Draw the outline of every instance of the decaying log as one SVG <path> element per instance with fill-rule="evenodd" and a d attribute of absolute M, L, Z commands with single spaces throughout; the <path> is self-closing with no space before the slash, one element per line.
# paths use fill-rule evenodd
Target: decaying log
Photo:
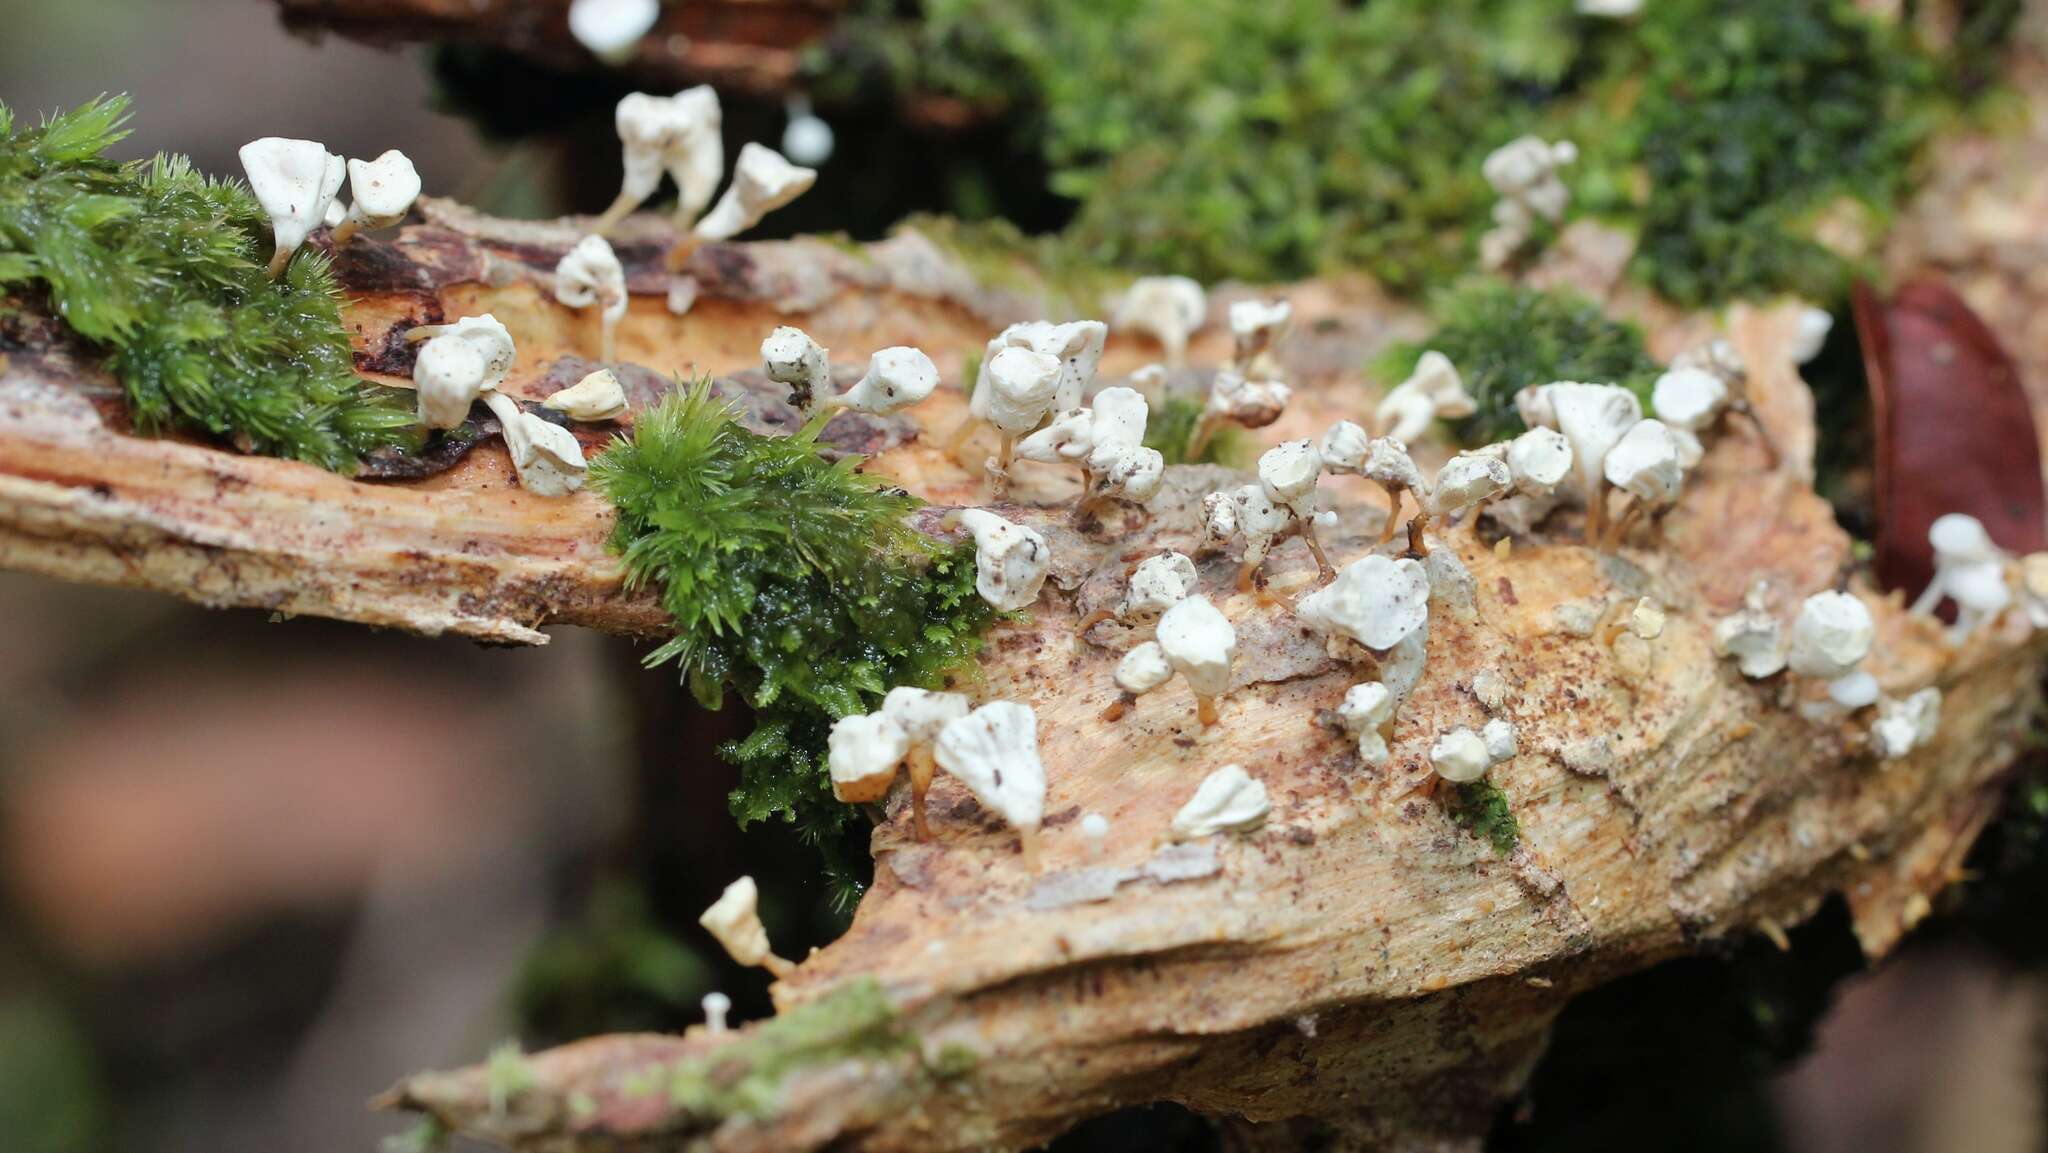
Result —
<path fill-rule="evenodd" d="M 1881 954 L 1928 906 L 1983 823 L 2035 705 L 2045 649 L 2015 613 L 1959 650 L 1886 598 L 1870 669 L 1893 696 L 1937 684 L 1945 694 L 1938 740 L 1902 761 L 1878 763 L 1855 721 L 1802 719 L 1796 681 L 1747 682 L 1710 651 L 1711 626 L 1763 578 L 1780 613 L 1851 572 L 1849 542 L 1811 489 L 1812 404 L 1788 356 L 1792 311 L 1737 308 L 1728 319 L 1780 462 L 1740 428 L 1717 439 L 1676 511 L 1612 556 L 1581 548 L 1570 516 L 1500 552 L 1458 527 L 1438 534 L 1428 674 L 1400 713 L 1387 765 L 1373 768 L 1318 718 L 1370 672 L 1337 661 L 1280 606 L 1237 591 L 1229 555 L 1203 558 L 1202 587 L 1237 623 L 1241 660 L 1219 726 L 1202 729 L 1187 698 L 1165 689 L 1108 724 L 1112 665 L 1134 638 L 1111 625 L 1076 640 L 1078 619 L 1114 599 L 1130 561 L 1160 546 L 1196 551 L 1195 501 L 1230 477 L 1214 467 L 1176 468 L 1152 505 L 1082 533 L 1068 524 L 1071 474 L 1024 464 L 1009 513 L 1045 530 L 1058 562 L 1042 603 L 990 635 L 977 692 L 1034 706 L 1050 783 L 1041 868 L 1026 869 L 1014 839 L 949 778 L 933 787 L 933 840 L 917 842 L 900 796 L 875 834 L 877 880 L 849 931 L 775 987 L 784 1013 L 828 1013 L 879 988 L 882 1010 L 852 1043 L 796 1053 L 744 1113 L 683 1106 L 673 1084 L 736 1079 L 764 1031 L 595 1039 L 529 1059 L 513 1092 L 485 1068 L 410 1078 L 390 1098 L 478 1136 L 542 1151 L 641 1148 L 946 1150 L 1024 1146 L 1118 1104 L 1163 1099 L 1258 1120 L 1315 1117 L 1364 1147 L 1470 1145 L 1540 1054 L 1547 1025 L 1574 993 L 1713 938 L 1791 925 L 1840 893 L 1868 950 Z M 47 333 L 14 333 L 0 377 L 0 565 L 51 575 L 496 641 L 538 642 L 548 622 L 654 634 L 663 624 L 651 601 L 621 595 L 602 499 L 536 500 L 516 488 L 502 448 L 487 442 L 434 477 L 362 482 L 198 444 L 127 436 L 109 383 Z M 620 239 L 635 296 L 620 355 L 658 370 L 741 378 L 773 323 L 799 322 L 852 366 L 877 347 L 912 342 L 932 353 L 950 387 L 912 412 L 923 429 L 948 432 L 960 418 L 965 359 L 1029 297 L 987 291 L 915 233 L 853 253 L 822 242 L 706 246 L 689 266 L 703 293 L 685 317 L 666 311 L 661 222 L 642 221 Z M 593 323 L 552 303 L 539 280 L 579 231 L 573 223 L 510 225 L 429 203 L 426 223 L 342 254 L 364 371 L 403 384 L 407 326 L 490 310 L 521 338 L 509 392 L 537 399 L 566 358 L 593 347 Z M 1304 323 L 1288 351 L 1302 398 L 1266 438 L 1310 435 L 1367 407 L 1356 367 L 1421 320 L 1360 284 L 1289 288 Z M 1444 796 L 1423 790 L 1434 736 L 1492 715 L 1519 726 L 1522 753 L 1493 772 L 1522 830 L 1507 857 L 1453 821 Z M 1273 817 L 1255 833 L 1170 845 L 1167 822 L 1207 771 L 1235 761 L 1263 780 Z M 939 506 L 982 500 L 982 480 L 927 438 L 872 427 L 844 433 L 877 469 Z M 1331 483 L 1333 556 L 1355 558 L 1377 540 L 1384 507 L 1370 492 Z M 1605 616 L 1647 594 L 1671 613 L 1660 638 L 1607 637 Z M 1710 322 L 1651 316 L 1654 351 L 1668 358 Z M 1269 565 L 1277 591 L 1305 588 L 1314 566 L 1292 542 Z M 1155 354 L 1119 337 L 1103 370 L 1115 378 Z M 1220 359 L 1226 338 L 1212 324 L 1190 352 L 1197 364 Z M 1111 821 L 1099 857 L 1078 829 L 1087 811 Z M 750 419 L 784 420 L 764 401 Z"/>

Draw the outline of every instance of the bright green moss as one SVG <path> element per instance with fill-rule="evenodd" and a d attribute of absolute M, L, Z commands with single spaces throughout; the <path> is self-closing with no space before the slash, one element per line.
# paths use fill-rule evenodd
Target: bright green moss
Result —
<path fill-rule="evenodd" d="M 786 1078 L 804 1069 L 857 1059 L 892 1060 L 919 1052 L 918 1037 L 904 1027 L 893 1005 L 873 978 L 859 978 L 833 993 L 780 1014 L 702 1058 L 679 1063 L 668 1072 L 667 1087 L 670 1104 L 703 1127 L 733 1116 L 762 1117 L 776 1110 Z"/>
<path fill-rule="evenodd" d="M 1448 799 L 1448 807 L 1453 820 L 1462 828 L 1490 844 L 1499 855 L 1506 856 L 1512 854 L 1518 846 L 1520 833 L 1519 825 L 1505 793 L 1489 781 L 1484 779 L 1455 786 Z"/>
<path fill-rule="evenodd" d="M 1514 404 L 1514 394 L 1526 385 L 1563 381 L 1615 384 L 1633 389 L 1645 402 L 1658 370 L 1635 327 L 1606 317 L 1598 305 L 1569 293 L 1540 291 L 1490 279 L 1474 279 L 1450 289 L 1431 302 L 1438 329 L 1423 341 L 1394 346 L 1375 363 L 1373 373 L 1386 388 L 1408 377 L 1422 351 L 1432 348 L 1449 356 L 1477 404 L 1477 413 L 1455 424 L 1460 441 L 1469 445 L 1490 443 L 1525 430 Z"/>
<path fill-rule="evenodd" d="M 1187 451 L 1204 411 L 1204 402 L 1191 396 L 1172 395 L 1150 410 L 1144 444 L 1160 452 L 1167 464 L 1217 463 L 1243 468 L 1252 462 L 1251 440 L 1238 425 L 1225 425 L 1216 431 L 1203 451 L 1199 461 L 1188 461 Z"/>
<path fill-rule="evenodd" d="M 1642 92 L 1616 135 L 1593 142 L 1604 152 L 1626 154 L 1647 179 L 1648 197 L 1628 210 L 1640 224 L 1634 271 L 1666 298 L 1687 306 L 1788 291 L 1819 300 L 1834 299 L 1845 288 L 1853 267 L 1814 240 L 1816 217 L 1842 198 L 1852 198 L 1880 218 L 1909 186 L 1910 162 L 1936 122 L 1939 71 L 1933 58 L 1908 46 L 1902 35 L 1857 11 L 1851 0 L 1673 0 L 1645 6 L 1638 51 L 1620 53 L 1611 65 Z"/>
<path fill-rule="evenodd" d="M 325 258 L 303 252 L 276 283 L 266 276 L 269 223 L 252 195 L 237 182 L 208 180 L 180 156 L 129 165 L 107 160 L 103 153 L 126 135 L 127 99 L 100 99 L 29 129 L 0 105 L 0 288 L 46 299 L 49 312 L 108 356 L 108 368 L 123 382 L 133 423 L 147 433 L 176 427 L 230 441 L 245 449 L 352 473 L 361 454 L 386 445 L 415 443 L 420 435 L 410 404 L 394 390 L 370 390 L 354 373 L 351 345 L 341 323 L 339 290 Z"/>
<path fill-rule="evenodd" d="M 611 546 L 625 558 L 629 588 L 657 588 L 677 635 L 646 658 L 649 666 L 674 661 L 700 704 L 716 709 L 730 690 L 756 710 L 758 726 L 748 737 L 720 749 L 742 772 L 731 806 L 743 825 L 776 816 L 801 823 L 805 836 L 832 855 L 854 812 L 832 799 L 824 757 L 828 730 L 835 718 L 872 709 L 889 687 L 901 685 L 937 686 L 970 661 L 995 613 L 976 593 L 972 545 L 941 545 L 908 526 L 918 500 L 857 470 L 858 457 L 829 462 L 818 449 L 816 425 L 790 437 L 757 435 L 738 424 L 704 379 L 678 391 L 592 463 L 592 480 L 619 511 Z"/>

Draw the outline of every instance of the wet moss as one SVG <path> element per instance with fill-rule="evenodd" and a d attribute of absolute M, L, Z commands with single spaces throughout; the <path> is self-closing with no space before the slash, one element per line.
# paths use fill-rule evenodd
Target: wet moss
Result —
<path fill-rule="evenodd" d="M 1505 793 L 1489 781 L 1481 780 L 1457 785 L 1449 797 L 1448 808 L 1453 820 L 1462 828 L 1488 843 L 1501 856 L 1511 855 L 1519 844 L 1520 828 Z"/>
<path fill-rule="evenodd" d="M 666 1072 L 666 1091 L 672 1106 L 706 1127 L 733 1116 L 762 1117 L 776 1110 L 786 1079 L 806 1069 L 852 1060 L 895 1060 L 919 1053 L 918 1037 L 904 1026 L 893 1005 L 873 978 L 860 978 L 826 996 L 779 1014 L 702 1058 L 679 1063 Z"/>

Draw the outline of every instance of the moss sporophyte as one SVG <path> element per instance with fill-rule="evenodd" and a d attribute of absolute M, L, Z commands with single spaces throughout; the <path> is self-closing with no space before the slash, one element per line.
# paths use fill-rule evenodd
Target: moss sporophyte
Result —
<path fill-rule="evenodd" d="M 592 463 L 593 482 L 616 506 L 618 518 L 610 546 L 624 558 L 629 587 L 655 589 L 673 621 L 675 636 L 647 657 L 650 666 L 674 661 L 698 702 L 715 709 L 730 690 L 755 709 L 758 725 L 750 735 L 719 750 L 742 771 L 731 805 L 742 825 L 776 816 L 799 823 L 804 837 L 824 850 L 845 898 L 853 897 L 852 864 L 841 837 L 859 817 L 834 800 L 824 754 L 833 720 L 873 710 L 891 686 L 939 687 L 949 674 L 968 665 L 996 611 L 977 593 L 974 547 L 928 538 L 907 522 L 921 502 L 858 470 L 859 458 L 828 459 L 819 449 L 817 420 L 794 436 L 763 436 L 739 426 L 706 379 L 699 379 L 639 416 L 632 430 Z"/>
<path fill-rule="evenodd" d="M 341 322 L 339 288 L 324 256 L 301 251 L 274 282 L 266 274 L 272 224 L 252 194 L 239 182 L 208 179 L 181 156 L 118 164 L 104 154 L 126 135 L 129 101 L 115 96 L 94 101 L 29 127 L 0 105 L 0 289 L 15 295 L 1 309 L 38 308 L 57 318 L 104 358 L 124 389 L 132 421 L 144 433 L 178 429 L 225 440 L 246 451 L 286 457 L 347 473 L 372 449 L 416 444 L 422 436 L 406 393 L 369 387 L 354 374 L 352 348 Z"/>

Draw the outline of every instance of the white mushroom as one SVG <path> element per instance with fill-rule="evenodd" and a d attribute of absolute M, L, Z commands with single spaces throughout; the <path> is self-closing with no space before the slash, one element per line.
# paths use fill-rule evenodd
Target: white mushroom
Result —
<path fill-rule="evenodd" d="M 725 241 L 755 226 L 768 213 L 789 203 L 811 188 L 816 179 L 817 171 L 791 164 L 775 150 L 750 142 L 743 146 L 735 166 L 732 183 L 716 205 L 693 229 L 695 236 L 705 241 Z"/>
<path fill-rule="evenodd" d="M 732 1005 L 730 998 L 723 993 L 714 991 L 705 995 L 699 1003 L 705 1016 L 705 1027 L 707 1033 L 714 1036 L 726 1033 L 729 1028 L 728 1018 Z"/>
<path fill-rule="evenodd" d="M 1162 347 L 1167 365 L 1177 369 L 1183 364 L 1188 336 L 1202 326 L 1207 314 L 1207 296 L 1199 282 L 1184 276 L 1150 276 L 1137 279 L 1121 297 L 1112 318 L 1115 328 L 1143 332 L 1155 338 Z"/>
<path fill-rule="evenodd" d="M 1037 599 L 1050 568 L 1051 553 L 1042 535 L 1033 529 L 1009 521 L 983 509 L 963 509 L 948 513 L 943 522 L 948 527 L 965 526 L 976 542 L 977 590 L 985 601 L 1000 611 L 1016 611 L 1033 604 Z"/>
<path fill-rule="evenodd" d="M 1531 495 L 1544 495 L 1549 493 L 1570 474 L 1574 461 L 1571 443 L 1557 430 L 1539 426 L 1525 431 L 1509 443 L 1507 461 L 1515 488 L 1518 492 Z"/>
<path fill-rule="evenodd" d="M 1216 433 L 1226 424 L 1234 424 L 1247 429 L 1257 429 L 1271 424 L 1279 418 L 1291 398 L 1291 387 L 1278 380 L 1251 380 L 1236 369 L 1219 370 L 1214 376 L 1201 419 L 1196 424 L 1185 453 L 1186 460 L 1198 463 Z"/>
<path fill-rule="evenodd" d="M 416 357 L 414 375 L 420 420 L 428 428 L 453 429 L 464 423 L 476 399 L 503 383 L 517 355 L 510 333 L 490 313 L 479 317 L 464 317 L 454 324 L 418 327 L 407 332 L 408 341 L 424 341 Z"/>
<path fill-rule="evenodd" d="M 655 193 L 665 172 L 678 184 L 677 230 L 689 229 L 709 203 L 723 172 L 722 110 L 715 91 L 705 84 L 665 97 L 641 93 L 630 94 L 618 104 L 614 123 L 623 148 L 624 177 L 620 193 L 608 210 L 593 224 L 593 232 L 608 232 Z"/>
<path fill-rule="evenodd" d="M 1027 866 L 1036 867 L 1036 838 L 1042 819 L 1047 781 L 1038 750 L 1035 713 L 1028 706 L 1011 701 L 994 701 L 944 725 L 935 742 L 936 764 L 963 782 L 983 804 L 1018 830 Z"/>
<path fill-rule="evenodd" d="M 1793 340 L 1787 351 L 1795 363 L 1805 365 L 1819 355 L 1833 326 L 1833 317 L 1827 310 L 1809 306 L 1801 309 L 1797 318 Z"/>
<path fill-rule="evenodd" d="M 1083 816 L 1078 825 L 1087 843 L 1088 856 L 1092 860 L 1100 858 L 1104 850 L 1106 839 L 1110 830 L 1110 824 L 1107 818 L 1100 813 L 1091 811 Z"/>
<path fill-rule="evenodd" d="M 1275 375 L 1278 365 L 1267 362 L 1267 355 L 1285 334 L 1292 321 L 1292 304 L 1284 299 L 1264 300 L 1253 298 L 1233 302 L 1228 308 L 1228 319 L 1234 342 L 1234 368 L 1240 376 Z"/>
<path fill-rule="evenodd" d="M 783 153 L 795 163 L 810 167 L 817 167 L 830 160 L 836 148 L 836 135 L 830 125 L 814 112 L 808 97 L 800 92 L 791 94 L 785 101 L 785 110 L 788 117 L 781 143 Z"/>
<path fill-rule="evenodd" d="M 1929 687 L 1915 692 L 1903 700 L 1888 700 L 1879 705 L 1877 717 L 1871 727 L 1871 737 L 1882 759 L 1898 759 L 1931 742 L 1938 733 L 1942 700 L 1940 688 Z"/>
<path fill-rule="evenodd" d="M 568 15 L 568 25 L 573 38 L 606 64 L 619 65 L 631 59 L 637 46 L 660 18 L 660 0 L 572 0 Z"/>
<path fill-rule="evenodd" d="M 1445 780 L 1460 784 L 1481 780 L 1493 763 L 1485 739 L 1468 727 L 1458 727 L 1442 734 L 1431 745 L 1428 756 L 1437 775 Z"/>
<path fill-rule="evenodd" d="M 1218 721 L 1216 702 L 1230 687 L 1232 667 L 1236 654 L 1236 632 L 1229 619 L 1204 596 L 1190 596 L 1173 605 L 1161 617 L 1156 630 L 1157 643 L 1168 664 L 1186 681 L 1197 702 L 1198 718 L 1205 727 Z"/>
<path fill-rule="evenodd" d="M 851 804 L 872 804 L 884 798 L 910 748 L 909 734 L 898 720 L 883 711 L 870 714 L 855 714 L 840 718 L 833 725 L 829 734 L 827 763 L 834 795 L 840 801 Z"/>
<path fill-rule="evenodd" d="M 1345 566 L 1331 584 L 1301 599 L 1296 614 L 1303 622 L 1329 636 L 1345 638 L 1379 654 L 1388 651 L 1428 622 L 1429 583 L 1423 564 L 1411 558 L 1393 559 L 1374 553 Z"/>
<path fill-rule="evenodd" d="M 1194 562 L 1184 554 L 1169 550 L 1147 558 L 1136 566 L 1118 603 L 1112 609 L 1098 610 L 1085 617 L 1076 629 L 1082 634 L 1095 624 L 1108 619 L 1117 619 L 1137 629 L 1153 625 L 1165 611 L 1193 593 L 1198 584 L 1199 574 Z"/>
<path fill-rule="evenodd" d="M 1787 659 L 1779 621 L 1768 612 L 1765 601 L 1767 586 L 1759 580 L 1746 594 L 1744 608 L 1719 620 L 1714 628 L 1713 645 L 1716 655 L 1734 657 L 1742 674 L 1752 679 L 1761 679 L 1774 675 L 1785 667 Z"/>
<path fill-rule="evenodd" d="M 914 827 L 920 841 L 929 837 L 926 815 L 926 796 L 936 769 L 934 750 L 938 734 L 947 724 L 964 717 L 972 710 L 972 701 L 963 693 L 931 691 L 909 686 L 898 686 L 885 695 L 881 711 L 901 725 L 909 738 L 910 744 L 906 760 L 912 795 Z"/>
<path fill-rule="evenodd" d="M 1230 764 L 1209 774 L 1202 782 L 1191 799 L 1176 814 L 1170 827 L 1176 840 L 1188 840 L 1229 832 L 1249 831 L 1262 823 L 1270 812 L 1270 803 L 1265 785 L 1248 775 L 1240 765 Z"/>
<path fill-rule="evenodd" d="M 1418 520 L 1428 512 L 1432 496 L 1429 486 L 1402 441 L 1389 437 L 1381 437 L 1371 441 L 1359 475 L 1381 486 L 1389 497 L 1389 509 L 1380 540 L 1382 545 L 1392 538 L 1399 520 L 1402 493 L 1410 494 L 1416 506 L 1416 516 Z M 1421 544 L 1419 530 L 1410 535 L 1415 544 Z"/>
<path fill-rule="evenodd" d="M 1487 721 L 1480 731 L 1490 761 L 1495 764 L 1502 763 L 1515 757 L 1519 753 L 1518 734 L 1515 726 L 1504 718 L 1494 718 Z"/>
<path fill-rule="evenodd" d="M 1603 466 L 1604 479 L 1632 496 L 1631 505 L 1616 523 L 1606 543 L 1610 548 L 1619 545 L 1637 518 L 1646 511 L 1664 508 L 1676 502 L 1682 487 L 1684 476 L 1679 442 L 1670 429 L 1659 420 L 1647 419 L 1632 425 L 1607 454 Z"/>
<path fill-rule="evenodd" d="M 623 267 L 611 246 L 601 235 L 584 236 L 557 264 L 554 275 L 554 294 L 557 302 L 574 309 L 600 307 L 601 332 L 600 361 L 608 363 L 615 359 L 615 334 L 617 325 L 627 312 L 629 301 Z"/>
<path fill-rule="evenodd" d="M 1385 765 L 1390 753 L 1383 730 L 1393 718 L 1396 701 L 1392 692 L 1383 682 L 1373 681 L 1353 685 L 1347 692 L 1336 713 L 1346 732 L 1356 739 L 1360 758 L 1363 763 L 1373 766 Z"/>
<path fill-rule="evenodd" d="M 253 193 L 272 222 L 275 248 L 268 272 L 273 280 L 282 274 L 311 231 L 327 222 L 328 212 L 348 172 L 342 157 L 331 154 L 318 142 L 267 136 L 246 144 L 238 151 Z"/>
<path fill-rule="evenodd" d="M 1628 631 L 1641 640 L 1654 640 L 1661 636 L 1666 626 L 1667 616 L 1661 605 L 1648 597 L 1641 597 L 1631 609 L 1628 619 Z"/>
<path fill-rule="evenodd" d="M 1961 643 L 2010 604 L 2012 596 L 2008 580 L 2009 556 L 1992 541 L 1980 520 L 1966 514 L 1950 513 L 1937 518 L 1930 527 L 1929 539 L 1934 551 L 1935 573 L 1929 584 L 1908 611 L 1929 616 L 1945 598 L 1956 604 L 1956 622 L 1949 632 L 1950 643 Z"/>
<path fill-rule="evenodd" d="M 1142 503 L 1156 494 L 1165 464 L 1160 453 L 1142 444 L 1150 406 L 1140 392 L 1121 386 L 1102 389 L 1095 397 L 1093 406 L 1069 409 L 1055 417 L 1051 423 L 1023 439 L 1014 449 L 1019 458 L 1047 463 L 1078 463 L 1087 477 L 1087 491 L 1076 511 L 1077 519 L 1084 517 L 1098 502 L 1116 497 Z"/>
<path fill-rule="evenodd" d="M 411 208 L 421 192 L 422 182 L 412 162 L 401 151 L 389 150 L 373 161 L 349 160 L 347 164 L 351 203 L 339 222 L 332 225 L 332 244 L 338 249 L 347 243 L 358 230 L 390 227 L 398 223 Z M 338 200 L 329 202 L 330 219 Z"/>
<path fill-rule="evenodd" d="M 1461 418 L 1476 413 L 1476 402 L 1465 389 L 1461 377 L 1453 363 L 1441 352 L 1429 350 L 1422 353 L 1411 375 L 1384 396 L 1375 410 L 1375 423 L 1379 434 L 1405 443 L 1412 443 L 1427 432 L 1435 420 Z"/>
<path fill-rule="evenodd" d="M 1720 374 L 1703 367 L 1674 367 L 1659 376 L 1652 388 L 1651 406 L 1656 417 L 1671 427 L 1699 434 L 1709 430 L 1729 404 L 1731 395 L 1727 383 Z"/>
<path fill-rule="evenodd" d="M 1561 382 L 1542 386 L 1535 399 L 1557 429 L 1568 439 L 1580 476 L 1587 507 L 1586 542 L 1597 543 L 1604 537 L 1605 511 L 1605 462 L 1608 453 L 1641 418 L 1640 404 L 1629 390 L 1610 385 Z"/>
<path fill-rule="evenodd" d="M 1004 345 L 982 364 L 982 379 L 970 403 L 971 415 L 986 421 L 995 428 L 1000 438 L 998 454 L 985 463 L 997 500 L 1007 496 L 1009 473 L 1017 440 L 1043 423 L 1052 411 L 1057 397 L 1064 363 L 1058 357 L 1019 346 Z"/>
<path fill-rule="evenodd" d="M 1490 153 L 1482 164 L 1482 174 L 1499 196 L 1492 213 L 1495 227 L 1481 238 L 1482 261 L 1487 268 L 1499 268 L 1527 243 L 1538 219 L 1554 223 L 1562 219 L 1571 195 L 1558 175 L 1559 169 L 1577 160 L 1576 147 L 1569 141 L 1547 142 L 1531 134 L 1516 139 Z"/>
<path fill-rule="evenodd" d="M 924 400 L 936 389 L 939 379 L 938 371 L 929 357 L 919 349 L 904 346 L 881 349 L 871 357 L 867 371 L 859 381 L 844 393 L 823 401 L 824 407 L 848 407 L 871 414 L 886 415 Z"/>
<path fill-rule="evenodd" d="M 596 422 L 616 420 L 627 413 L 628 405 L 624 387 L 614 372 L 609 369 L 601 369 L 585 375 L 575 386 L 555 392 L 542 402 L 544 407 L 564 413 L 569 419 L 585 422 Z"/>
<path fill-rule="evenodd" d="M 1135 697 L 1151 692 L 1167 683 L 1173 677 L 1173 666 L 1167 660 L 1162 646 L 1155 640 L 1136 645 L 1121 658 L 1113 674 L 1114 681 L 1125 694 Z M 1121 715 L 1120 707 L 1108 719 Z"/>
<path fill-rule="evenodd" d="M 1234 490 L 1208 493 L 1203 500 L 1204 530 L 1211 541 L 1226 542 L 1235 535 L 1244 541 L 1237 584 L 1240 591 L 1249 591 L 1255 587 L 1257 574 L 1273 545 L 1302 524 L 1290 508 L 1273 500 L 1261 484 L 1246 484 Z"/>
<path fill-rule="evenodd" d="M 1873 676 L 1857 668 L 1868 654 L 1875 637 L 1875 626 L 1868 608 L 1853 595 L 1831 591 L 1810 595 L 1803 603 L 1791 631 L 1786 663 L 1794 673 L 1827 681 L 1829 698 L 1837 705 L 1853 710 L 1878 702 L 1879 688 Z"/>
<path fill-rule="evenodd" d="M 1358 474 L 1363 470 L 1366 455 L 1370 447 L 1370 438 L 1363 428 L 1356 423 L 1346 420 L 1331 425 L 1316 446 L 1325 471 L 1335 474 L 1345 473 Z"/>
<path fill-rule="evenodd" d="M 1502 496 L 1510 490 L 1513 480 L 1511 469 L 1501 454 L 1467 451 L 1453 456 L 1438 472 L 1433 485 L 1429 507 L 1432 516 L 1442 518 Z M 1469 519 L 1476 532 L 1478 518 L 1476 513 Z"/>
<path fill-rule="evenodd" d="M 764 374 L 772 381 L 789 386 L 791 405 L 807 417 L 830 387 L 829 352 L 802 330 L 791 326 L 775 328 L 761 345 Z"/>
<path fill-rule="evenodd" d="M 700 924 L 707 929 L 735 961 L 744 966 L 765 968 L 778 978 L 786 977 L 795 968 L 792 963 L 774 954 L 758 912 L 758 889 L 751 876 L 742 876 L 727 886 L 718 900 L 700 916 Z"/>
<path fill-rule="evenodd" d="M 500 421 L 503 436 L 521 486 L 536 495 L 547 497 L 564 497 L 582 488 L 587 472 L 587 465 L 579 442 L 569 430 L 523 410 L 511 397 L 494 390 L 484 394 L 483 399 Z"/>

